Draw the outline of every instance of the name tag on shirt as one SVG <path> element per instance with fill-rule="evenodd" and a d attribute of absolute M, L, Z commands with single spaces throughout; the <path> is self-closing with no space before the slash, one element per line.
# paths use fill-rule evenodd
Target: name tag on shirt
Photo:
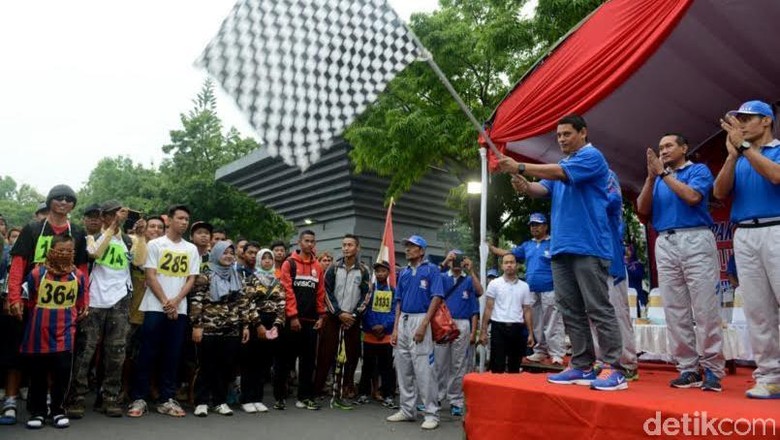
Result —
<path fill-rule="evenodd" d="M 74 306 L 77 298 L 78 284 L 76 280 L 64 282 L 50 280 L 45 277 L 42 281 L 38 290 L 37 307 L 49 309 L 66 309 Z"/>
<path fill-rule="evenodd" d="M 392 301 L 392 291 L 375 291 L 372 304 L 372 310 L 379 313 L 389 313 L 391 309 Z"/>
<path fill-rule="evenodd" d="M 160 274 L 172 277 L 185 277 L 189 275 L 189 255 L 185 252 L 172 251 L 167 249 L 162 251 L 161 256 L 158 262 L 157 271 Z"/>
<path fill-rule="evenodd" d="M 43 263 L 48 252 L 51 246 L 52 238 L 54 237 L 50 236 L 40 235 L 37 240 L 35 250 L 33 262 L 36 263 Z"/>
<path fill-rule="evenodd" d="M 111 242 L 102 257 L 101 257 L 94 262 L 113 269 L 119 270 L 128 267 L 129 261 L 124 247 L 120 244 Z"/>

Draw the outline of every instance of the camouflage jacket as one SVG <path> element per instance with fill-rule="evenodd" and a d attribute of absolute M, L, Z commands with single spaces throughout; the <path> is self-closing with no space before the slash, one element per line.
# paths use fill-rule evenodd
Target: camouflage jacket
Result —
<path fill-rule="evenodd" d="M 211 274 L 208 270 L 196 277 L 195 283 L 190 296 L 189 315 L 193 328 L 202 328 L 205 335 L 239 336 L 243 327 L 249 325 L 254 306 L 241 291 L 232 292 L 218 301 L 212 301 L 210 293 L 210 284 Z"/>
<path fill-rule="evenodd" d="M 268 325 L 273 325 L 283 329 L 286 317 L 285 312 L 285 292 L 282 286 L 276 279 L 270 287 L 264 286 L 254 274 L 244 279 L 244 295 L 252 304 L 248 320 L 255 327 L 264 322 Z M 274 321 L 270 324 L 271 319 Z"/>

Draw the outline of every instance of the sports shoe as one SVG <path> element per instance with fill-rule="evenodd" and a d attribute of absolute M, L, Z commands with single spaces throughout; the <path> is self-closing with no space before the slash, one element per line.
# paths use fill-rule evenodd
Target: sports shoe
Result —
<path fill-rule="evenodd" d="M 709 369 L 705 369 L 704 375 L 703 382 L 701 387 L 703 391 L 710 391 L 721 392 L 722 390 L 721 380 Z"/>
<path fill-rule="evenodd" d="M 746 391 L 746 395 L 748 398 L 761 399 L 780 399 L 780 384 L 775 384 L 757 383 L 754 387 Z"/>
<path fill-rule="evenodd" d="M 330 407 L 345 410 L 350 410 L 354 409 L 353 405 L 349 404 L 347 401 L 341 399 L 333 398 L 330 402 Z M 307 405 L 307 409 L 313 409 L 315 408 L 309 408 Z M 318 406 L 316 409 L 319 409 L 319 403 Z"/>
<path fill-rule="evenodd" d="M 528 359 L 526 360 L 533 362 L 540 362 L 544 361 L 548 357 L 546 353 L 537 352 L 525 358 Z"/>
<path fill-rule="evenodd" d="M 399 411 L 391 415 L 386 418 L 386 421 L 392 422 L 396 422 L 413 421 L 416 419 L 412 417 L 408 417 L 401 411 Z"/>
<path fill-rule="evenodd" d="M 112 399 L 104 399 L 99 410 L 102 413 L 109 417 L 122 417 L 122 409 L 116 399 L 110 398 Z"/>
<path fill-rule="evenodd" d="M 214 411 L 218 414 L 225 416 L 232 416 L 233 412 L 231 408 L 229 407 L 227 403 L 223 403 L 214 407 Z"/>
<path fill-rule="evenodd" d="M 696 372 L 686 371 L 681 373 L 679 377 L 671 381 L 670 384 L 671 387 L 680 388 L 695 388 L 701 387 L 702 383 L 702 378 L 700 374 Z"/>
<path fill-rule="evenodd" d="M 283 400 L 278 400 L 274 403 L 273 408 L 276 410 L 285 410 L 286 408 L 286 402 Z"/>
<path fill-rule="evenodd" d="M 52 424 L 55 428 L 60 429 L 64 429 L 70 427 L 70 421 L 68 417 L 63 414 L 59 414 L 52 417 Z"/>
<path fill-rule="evenodd" d="M 424 404 L 420 403 L 421 404 L 416 405 L 416 410 L 419 412 L 423 412 L 425 411 L 425 407 Z"/>
<path fill-rule="evenodd" d="M 83 398 L 79 398 L 81 399 L 76 399 L 68 404 L 66 408 L 66 413 L 69 418 L 80 419 L 84 417 L 85 413 L 85 403 Z"/>
<path fill-rule="evenodd" d="M 624 390 L 628 388 L 628 384 L 622 371 L 610 367 L 606 367 L 601 371 L 596 380 L 592 381 L 589 388 L 596 390 L 609 391 Z"/>
<path fill-rule="evenodd" d="M 137 399 L 130 404 L 127 411 L 127 416 L 132 417 L 140 417 L 147 413 L 148 408 L 146 402 L 142 399 Z"/>
<path fill-rule="evenodd" d="M 311 399 L 306 399 L 303 401 L 305 409 L 310 410 L 319 410 L 322 408 L 321 407 L 318 403 Z M 348 409 L 352 409 L 351 405 Z"/>
<path fill-rule="evenodd" d="M 370 403 L 370 398 L 366 395 L 360 395 L 355 401 L 354 403 L 358 405 L 362 405 Z"/>
<path fill-rule="evenodd" d="M 304 409 L 306 408 L 306 404 L 305 401 L 297 400 L 295 404 L 295 407 L 299 409 Z"/>
<path fill-rule="evenodd" d="M 398 409 L 398 405 L 397 405 L 392 397 L 385 397 L 382 402 L 382 406 L 391 409 Z"/>
<path fill-rule="evenodd" d="M 258 411 L 254 403 L 245 403 L 241 405 L 242 410 L 247 413 L 252 414 L 257 412 Z"/>
<path fill-rule="evenodd" d="M 597 376 L 593 369 L 586 371 L 574 368 L 568 368 L 560 373 L 549 375 L 547 377 L 548 382 L 556 384 L 567 384 L 586 385 L 590 385 L 592 381 L 596 380 Z"/>
<path fill-rule="evenodd" d="M 634 369 L 632 370 L 625 370 L 624 375 L 625 379 L 627 382 L 638 381 L 639 379 L 639 374 L 638 369 Z"/>
<path fill-rule="evenodd" d="M 564 359 L 561 357 L 557 356 L 553 356 L 551 360 L 552 364 L 554 365 L 558 365 L 563 366 L 564 364 Z"/>
<path fill-rule="evenodd" d="M 253 404 L 256 409 L 257 412 L 264 413 L 269 411 L 268 407 L 261 402 L 256 402 Z"/>
<path fill-rule="evenodd" d="M 198 417 L 206 417 L 208 414 L 208 405 L 204 404 L 200 404 L 196 406 L 194 411 L 194 415 Z"/>
<path fill-rule="evenodd" d="M 170 398 L 165 402 L 158 405 L 157 408 L 158 413 L 175 417 L 184 417 L 186 414 L 179 404 L 175 399 Z"/>
<path fill-rule="evenodd" d="M 439 424 L 438 420 L 432 419 L 425 419 L 421 425 L 421 428 L 425 430 L 432 430 L 438 428 Z"/>
<path fill-rule="evenodd" d="M 463 416 L 463 408 L 459 406 L 451 406 L 450 411 L 451 415 L 455 417 L 459 417 Z"/>
<path fill-rule="evenodd" d="M 0 413 L 0 425 L 13 425 L 17 423 L 17 410 L 16 401 L 9 402 L 7 399 Z"/>

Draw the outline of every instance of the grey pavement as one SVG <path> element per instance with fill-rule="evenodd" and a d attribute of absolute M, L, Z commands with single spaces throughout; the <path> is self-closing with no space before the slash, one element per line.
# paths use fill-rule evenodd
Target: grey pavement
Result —
<path fill-rule="evenodd" d="M 448 406 L 441 413 L 440 427 L 433 431 L 424 431 L 420 428 L 421 418 L 416 422 L 387 422 L 383 419 L 395 411 L 384 408 L 378 403 L 359 406 L 350 411 L 326 408 L 316 411 L 294 408 L 294 399 L 289 399 L 287 410 L 281 411 L 271 409 L 265 414 L 244 414 L 237 405 L 233 407 L 235 414 L 229 417 L 211 413 L 205 418 L 193 417 L 191 408 L 185 408 L 187 416 L 179 419 L 158 414 L 154 410 L 140 419 L 123 418 L 110 418 L 92 411 L 90 405 L 83 419 L 71 421 L 71 427 L 63 430 L 56 429 L 48 425 L 37 431 L 28 431 L 24 425 L 28 415 L 21 409 L 18 423 L 14 426 L 0 426 L 0 440 L 42 440 L 46 439 L 69 440 L 195 440 L 286 439 L 302 440 L 357 439 L 383 440 L 420 439 L 460 439 L 464 437 L 461 417 L 450 417 Z M 270 407 L 271 402 L 264 402 Z"/>

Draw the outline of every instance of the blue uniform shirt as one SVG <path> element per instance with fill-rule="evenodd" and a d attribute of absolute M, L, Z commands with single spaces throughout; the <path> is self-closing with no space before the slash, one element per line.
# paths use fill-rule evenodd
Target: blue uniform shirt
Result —
<path fill-rule="evenodd" d="M 652 212 L 652 225 L 659 232 L 679 228 L 687 228 L 701 226 L 712 226 L 713 222 L 708 208 L 709 198 L 714 182 L 714 177 L 706 165 L 688 162 L 674 172 L 675 178 L 693 189 L 703 196 L 701 200 L 696 206 L 690 206 L 672 191 L 660 176 L 656 178 L 653 189 Z"/>
<path fill-rule="evenodd" d="M 609 272 L 613 279 L 615 284 L 617 284 L 626 278 L 626 268 L 624 256 L 625 252 L 623 241 L 625 226 L 623 219 L 622 206 L 623 204 L 622 193 L 617 175 L 610 169 L 609 174 L 607 191 L 608 195 L 608 202 L 607 211 L 611 234 L 611 242 L 613 250 Z"/>
<path fill-rule="evenodd" d="M 739 222 L 754 219 L 780 217 L 780 185 L 773 184 L 756 171 L 745 157 L 739 157 L 736 164 L 733 192 L 733 201 L 731 211 L 731 222 Z M 780 141 L 775 139 L 769 144 L 761 148 L 761 154 L 775 163 L 780 163 Z"/>
<path fill-rule="evenodd" d="M 539 182 L 548 189 L 552 199 L 551 222 L 552 256 L 565 253 L 592 256 L 608 260 L 612 259 L 611 237 L 606 213 L 608 165 L 602 153 L 589 143 L 582 148 L 561 160 L 559 164 L 567 176 L 567 181 L 543 180 Z"/>
<path fill-rule="evenodd" d="M 371 332 L 375 325 L 382 325 L 387 335 L 391 334 L 393 330 L 395 315 L 395 301 L 391 301 L 389 309 L 387 312 L 376 310 L 373 305 L 375 292 L 389 292 L 395 297 L 395 290 L 387 284 L 382 284 L 375 282 L 373 291 L 371 292 L 371 296 L 367 302 L 365 311 L 362 317 L 362 328 L 365 333 Z"/>
<path fill-rule="evenodd" d="M 511 251 L 515 256 L 518 261 L 525 260 L 526 264 L 526 279 L 532 292 L 548 292 L 553 290 L 553 282 L 551 266 L 551 239 L 548 237 L 539 241 L 533 239 L 525 242 L 515 247 Z"/>
<path fill-rule="evenodd" d="M 453 319 L 471 319 L 472 316 L 479 315 L 479 306 L 477 301 L 473 277 L 463 274 L 460 277 L 465 277 L 451 293 L 450 291 L 458 279 L 448 273 L 441 273 L 441 277 L 443 292 L 446 297 L 446 304 L 449 309 Z"/>
<path fill-rule="evenodd" d="M 419 266 L 415 268 L 408 266 L 402 270 L 398 278 L 396 290 L 396 301 L 401 301 L 401 312 L 410 314 L 427 313 L 431 301 L 434 296 L 443 297 L 443 290 L 441 280 L 441 273 L 439 267 L 425 260 Z"/>

